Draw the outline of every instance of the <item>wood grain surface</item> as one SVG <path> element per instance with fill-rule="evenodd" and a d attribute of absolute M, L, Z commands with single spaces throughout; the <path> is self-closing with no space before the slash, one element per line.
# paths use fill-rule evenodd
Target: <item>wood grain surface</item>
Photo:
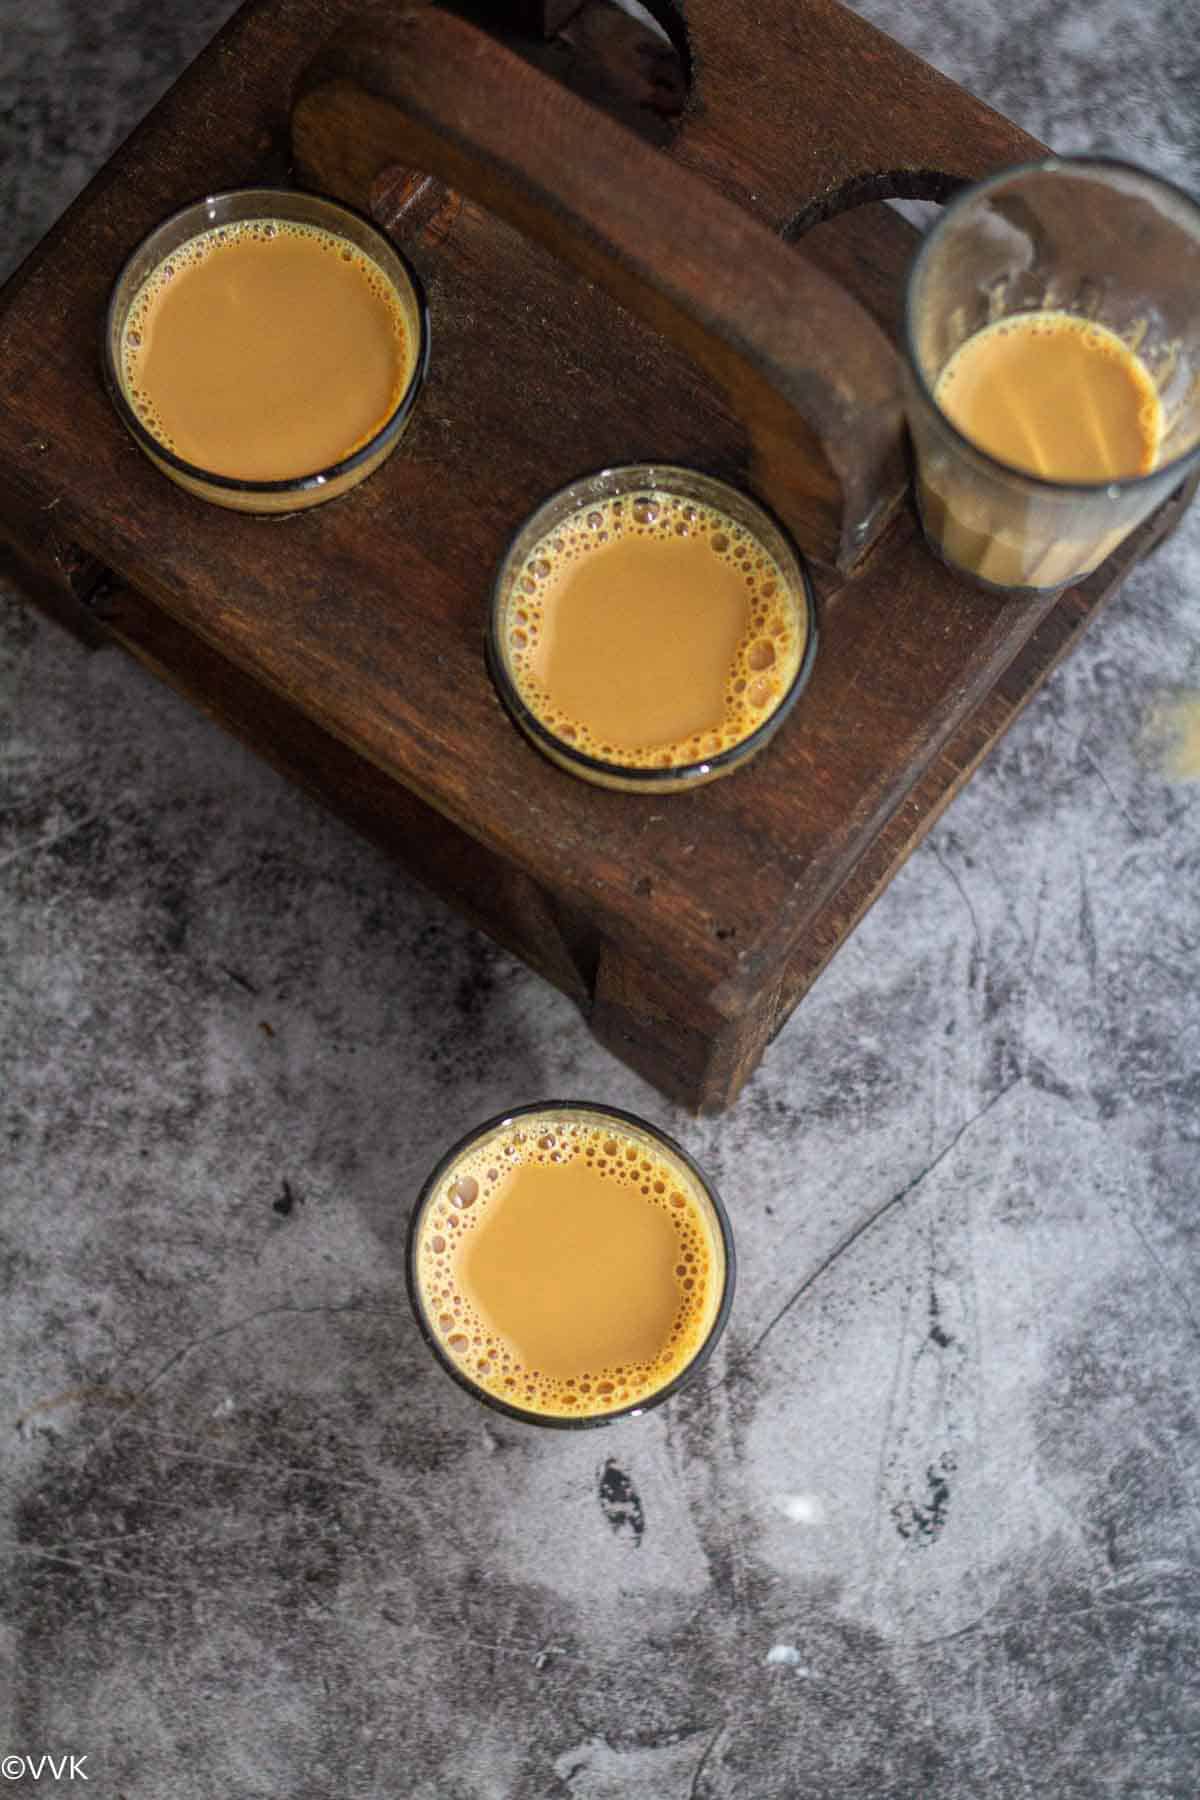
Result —
<path fill-rule="evenodd" d="M 900 502 L 905 486 L 898 369 L 893 347 L 846 289 L 800 258 L 747 212 L 465 22 L 435 6 L 399 10 L 381 42 L 379 30 L 360 25 L 342 34 L 306 69 L 293 110 L 293 142 L 299 171 L 308 184 L 358 206 L 368 206 L 378 172 L 397 160 L 443 178 L 599 286 L 685 352 L 713 378 L 750 440 L 748 478 L 809 555 L 848 571 L 862 559 Z"/>
<path fill-rule="evenodd" d="M 202 193 L 287 175 L 290 99 L 334 69 L 331 120 L 367 64 L 342 61 L 364 9 L 335 0 L 252 0 L 149 117 L 11 281 L 0 304 L 7 405 L 0 418 L 1 520 L 29 565 L 46 567 L 49 517 L 64 609 L 100 594 L 111 632 L 269 756 L 387 841 L 428 881 L 578 999 L 604 1041 L 666 1090 L 696 1107 L 728 1105 L 790 1007 L 1059 653 L 1052 615 L 1078 628 L 1119 580 L 1133 548 L 1064 600 L 998 600 L 965 587 L 924 552 L 911 512 L 901 509 L 856 577 L 821 581 L 821 646 L 809 690 L 769 750 L 738 775 L 693 794 L 657 800 L 594 790 L 545 763 L 508 722 L 488 684 L 480 648 L 492 574 L 514 529 L 547 492 L 599 465 L 635 460 L 691 463 L 760 492 L 763 472 L 789 480 L 758 413 L 710 347 L 737 339 L 736 287 L 723 290 L 716 338 L 703 329 L 702 286 L 685 267 L 688 325 L 642 304 L 656 259 L 643 254 L 581 175 L 620 160 L 699 217 L 711 189 L 714 244 L 763 258 L 771 304 L 748 318 L 762 340 L 788 345 L 785 286 L 861 322 L 860 347 L 893 330 L 912 230 L 884 207 L 843 204 L 889 191 L 932 193 L 1037 149 L 1024 135 L 830 0 L 765 0 L 751 12 L 711 0 L 688 6 L 692 91 L 671 151 L 653 152 L 577 101 L 550 108 L 604 151 L 559 149 L 577 248 L 588 216 L 605 223 L 605 255 L 565 263 L 465 194 L 422 189 L 431 205 L 395 208 L 396 179 L 380 191 L 429 297 L 433 346 L 431 377 L 400 452 L 343 501 L 280 521 L 245 518 L 198 503 L 164 480 L 123 433 L 103 390 L 96 347 L 108 292 L 128 251 L 165 215 Z M 439 169 L 558 243 L 552 194 L 513 209 L 511 172 L 444 161 Z M 495 47 L 409 8 L 407 31 L 479 56 Z M 643 317 L 587 276 L 600 273 Z M 532 155 L 527 119 L 511 140 Z M 395 94 L 381 102 L 392 133 Z"/>

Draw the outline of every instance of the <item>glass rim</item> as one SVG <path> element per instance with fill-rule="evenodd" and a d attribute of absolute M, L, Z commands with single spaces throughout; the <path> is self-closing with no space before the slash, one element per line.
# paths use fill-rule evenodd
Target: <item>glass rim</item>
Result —
<path fill-rule="evenodd" d="M 963 206 L 1023 176 L 1091 168 L 1131 175 L 1176 199 L 1196 214 L 1197 241 L 1200 245 L 1200 202 L 1180 184 L 1134 162 L 1093 152 L 1049 156 L 1008 166 L 976 181 L 964 183 L 927 231 L 913 259 L 906 281 L 901 336 L 904 360 L 921 398 L 959 447 L 967 449 L 992 472 L 1015 477 L 1047 493 L 1078 497 L 1103 495 L 1116 487 L 1122 495 L 1141 490 L 1153 482 L 1165 485 L 1182 479 L 1190 463 L 1200 458 L 1200 442 L 1144 474 L 1097 482 L 1056 481 L 997 458 L 963 433 L 938 405 L 916 354 L 913 324 L 913 299 L 918 276 L 938 237 Z"/>
<path fill-rule="evenodd" d="M 126 256 L 112 285 L 102 328 L 102 351 L 104 372 L 109 394 L 122 422 L 144 451 L 190 481 L 231 493 L 267 496 L 302 493 L 328 486 L 359 469 L 402 432 L 426 379 L 430 357 L 429 309 L 423 285 L 406 255 L 368 214 L 352 205 L 319 192 L 295 186 L 265 185 L 221 190 L 198 197 L 182 205 L 152 228 Z M 257 480 L 224 475 L 178 456 L 148 429 L 128 401 L 113 355 L 113 336 L 120 290 L 130 268 L 155 240 L 196 210 L 234 201 L 249 201 L 259 198 L 286 201 L 296 198 L 309 200 L 354 220 L 396 258 L 409 284 L 417 318 L 418 338 L 412 372 L 396 405 L 366 442 L 335 463 L 305 475 L 268 480 Z M 207 229 L 220 228 L 214 220 Z"/>
<path fill-rule="evenodd" d="M 731 1221 L 717 1188 L 692 1155 L 671 1135 L 642 1116 L 620 1107 L 579 1099 L 550 1099 L 509 1108 L 468 1129 L 441 1157 L 420 1188 L 411 1214 L 406 1237 L 405 1272 L 410 1309 L 423 1339 L 441 1367 L 474 1399 L 511 1419 L 550 1429 L 589 1430 L 653 1410 L 677 1393 L 708 1362 L 729 1320 L 736 1282 L 736 1256 Z M 657 1140 L 684 1166 L 706 1196 L 718 1229 L 724 1261 L 722 1293 L 705 1338 L 691 1359 L 665 1384 L 645 1397 L 618 1408 L 587 1416 L 545 1414 L 508 1402 L 477 1385 L 446 1353 L 426 1317 L 415 1272 L 417 1244 L 422 1219 L 441 1180 L 471 1145 L 502 1127 L 528 1116 L 554 1114 L 581 1113 L 632 1127 L 645 1136 Z"/>
<path fill-rule="evenodd" d="M 815 591 L 805 557 L 782 522 L 755 496 L 702 469 L 679 463 L 640 462 L 608 465 L 574 477 L 540 501 L 514 530 L 499 561 L 493 581 L 485 637 L 485 659 L 490 677 L 513 721 L 546 752 L 578 771 L 616 779 L 630 788 L 703 781 L 751 758 L 772 737 L 792 711 L 811 674 L 819 638 Z M 503 600 L 502 586 L 518 542 L 540 519 L 577 491 L 598 482 L 629 478 L 628 491 L 657 486 L 670 493 L 672 476 L 704 483 L 760 516 L 777 536 L 800 577 L 797 604 L 805 624 L 805 642 L 795 674 L 777 705 L 751 732 L 731 746 L 708 757 L 668 766 L 618 763 L 588 754 L 550 730 L 524 700 L 514 681 L 501 648 L 500 612 Z"/>

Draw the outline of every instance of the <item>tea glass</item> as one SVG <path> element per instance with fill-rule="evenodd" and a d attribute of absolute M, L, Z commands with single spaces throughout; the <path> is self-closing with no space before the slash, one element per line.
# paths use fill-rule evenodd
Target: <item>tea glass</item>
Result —
<path fill-rule="evenodd" d="M 1009 169 L 970 187 L 950 203 L 927 235 L 909 273 L 904 322 L 904 370 L 919 510 L 926 539 L 937 555 L 975 583 L 998 590 L 1058 590 L 1090 573 L 1200 465 L 1200 207 L 1184 190 L 1134 165 L 1093 157 L 1057 157 Z M 934 394 L 945 366 L 967 338 L 1000 320 L 1037 310 L 1065 313 L 1106 326 L 1139 358 L 1158 389 L 1164 425 L 1153 469 L 1143 475 L 1092 483 L 1046 479 L 999 461 L 965 436 L 940 408 Z"/>

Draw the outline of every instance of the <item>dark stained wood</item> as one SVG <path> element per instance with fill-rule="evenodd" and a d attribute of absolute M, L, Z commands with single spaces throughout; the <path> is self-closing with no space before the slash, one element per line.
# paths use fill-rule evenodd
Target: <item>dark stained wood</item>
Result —
<path fill-rule="evenodd" d="M 281 521 L 256 520 L 203 505 L 166 482 L 122 431 L 103 390 L 95 348 L 108 291 L 128 250 L 162 217 L 196 195 L 267 176 L 286 162 L 290 98 L 317 50 L 362 15 L 348 0 L 252 0 L 106 167 L 0 295 L 0 355 L 7 386 L 0 422 L 0 530 L 69 608 L 106 617 L 106 630 L 397 855 L 441 893 L 576 999 L 605 1043 L 686 1104 L 716 1108 L 730 1103 L 782 1018 L 1053 662 L 1123 575 L 1136 546 L 1058 602 L 1003 602 L 964 587 L 928 556 L 904 507 L 853 580 L 822 579 L 820 651 L 808 692 L 769 750 L 743 772 L 697 793 L 657 800 L 594 790 L 551 767 L 511 728 L 486 679 L 480 646 L 491 574 L 513 529 L 547 492 L 587 469 L 623 460 L 687 461 L 754 488 L 764 452 L 722 390 L 683 348 L 458 190 L 373 168 L 377 201 L 415 265 L 430 297 L 432 375 L 399 453 L 342 501 Z M 950 182 L 1031 153 L 1030 140 L 829 0 L 688 0 L 693 93 L 675 146 L 630 169 L 692 173 L 690 206 L 703 180 L 778 232 L 896 180 Z M 893 213 L 867 205 L 829 218 L 796 246 L 764 240 L 795 269 L 798 296 L 820 269 L 890 335 L 913 234 Z"/>
<path fill-rule="evenodd" d="M 59 578 L 45 563 L 34 559 L 10 538 L 6 541 L 2 526 L 0 526 L 0 574 L 27 592 L 47 615 L 71 634 L 87 649 L 98 648 L 105 640 L 88 610 L 81 602 L 72 580 Z"/>
<path fill-rule="evenodd" d="M 417 6 L 397 11 L 382 42 L 377 29 L 355 28 L 339 35 L 304 73 L 293 110 L 293 141 L 299 170 L 308 184 L 358 206 L 368 205 L 379 170 L 396 161 L 431 172 L 570 264 L 683 349 L 715 379 L 751 441 L 750 480 L 812 557 L 851 571 L 897 507 L 905 487 L 898 368 L 893 348 L 846 290 L 791 252 L 751 216 L 467 23 L 437 7 Z"/>
<path fill-rule="evenodd" d="M 34 596 L 43 610 L 88 648 L 98 647 L 104 640 L 89 603 L 98 589 L 110 585 L 107 570 L 63 532 L 58 497 L 53 495 L 34 504 L 22 503 L 18 495 L 10 492 L 0 513 L 0 569 Z M 36 434 L 27 441 L 26 451 L 33 459 L 50 453 L 51 446 L 46 437 Z"/>
<path fill-rule="evenodd" d="M 493 8 L 500 22 L 510 26 L 514 31 L 532 33 L 544 38 L 553 37 L 579 9 L 584 0 L 504 0 L 503 4 Z"/>
<path fill-rule="evenodd" d="M 685 10 L 693 62 L 697 72 L 685 128 L 673 146 L 672 154 L 775 228 L 793 236 L 853 204 L 891 197 L 943 200 L 956 186 L 1006 165 L 1044 155 L 1046 147 L 835 0 L 775 0 L 752 9 L 720 0 L 689 0 Z"/>

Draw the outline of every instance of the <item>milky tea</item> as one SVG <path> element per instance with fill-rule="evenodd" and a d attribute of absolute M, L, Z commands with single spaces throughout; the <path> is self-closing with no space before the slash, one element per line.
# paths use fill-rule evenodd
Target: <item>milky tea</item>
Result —
<path fill-rule="evenodd" d="M 980 449 L 1009 467 L 1053 482 L 1098 484 L 1143 476 L 1154 468 L 1162 433 L 1162 408 L 1154 379 L 1140 359 L 1116 334 L 1096 322 L 1059 311 L 1037 310 L 1001 319 L 968 338 L 952 356 L 935 385 L 934 400 L 944 416 Z M 935 471 L 922 480 L 920 495 L 924 524 L 952 561 L 996 583 L 1049 585 L 1099 564 L 1125 533 L 1119 528 L 1100 536 L 1087 552 L 1069 535 L 1041 544 L 1018 514 L 1010 521 L 993 509 L 970 481 Z"/>
<path fill-rule="evenodd" d="M 902 367 L 922 526 L 933 550 L 972 581 L 997 591 L 1034 590 L 1047 598 L 1096 569 L 1181 486 L 1200 461 L 1200 210 L 1192 197 L 1149 171 L 1103 157 L 1049 157 L 991 175 L 954 195 L 926 234 L 911 264 L 905 300 Z"/>
<path fill-rule="evenodd" d="M 631 1117 L 576 1105 L 549 1106 L 517 1113 L 481 1129 L 435 1174 L 414 1215 L 409 1252 L 409 1285 L 417 1315 L 436 1350 L 458 1376 L 485 1397 L 546 1423 L 591 1422 L 653 1402 L 711 1347 L 728 1306 L 732 1279 L 731 1247 L 718 1200 L 682 1151 Z"/>
<path fill-rule="evenodd" d="M 109 380 L 127 425 L 162 470 L 203 498 L 245 510 L 282 511 L 333 497 L 368 474 L 398 441 L 420 381 L 426 349 L 423 305 L 400 258 L 370 224 L 329 200 L 276 190 L 246 190 L 197 203 L 158 229 L 132 257 L 113 297 L 108 336 Z"/>
<path fill-rule="evenodd" d="M 811 633 L 805 581 L 789 548 L 764 527 L 761 535 L 717 504 L 669 486 L 670 471 L 659 471 L 660 482 L 603 494 L 549 520 L 539 534 L 536 514 L 502 578 L 494 630 L 504 673 L 516 694 L 515 714 L 541 748 L 577 773 L 607 785 L 671 784 L 672 774 L 686 768 L 706 779 L 763 740 L 765 728 L 795 696 Z M 704 492 L 732 493 L 708 482 Z"/>
<path fill-rule="evenodd" d="M 1154 467 L 1162 430 L 1162 408 L 1153 376 L 1121 338 L 1093 320 L 1058 311 L 1037 310 L 1001 319 L 967 339 L 953 355 L 938 379 L 933 395 L 944 415 L 977 445 L 1001 462 L 1054 481 L 1096 483 L 1144 475 Z"/>

